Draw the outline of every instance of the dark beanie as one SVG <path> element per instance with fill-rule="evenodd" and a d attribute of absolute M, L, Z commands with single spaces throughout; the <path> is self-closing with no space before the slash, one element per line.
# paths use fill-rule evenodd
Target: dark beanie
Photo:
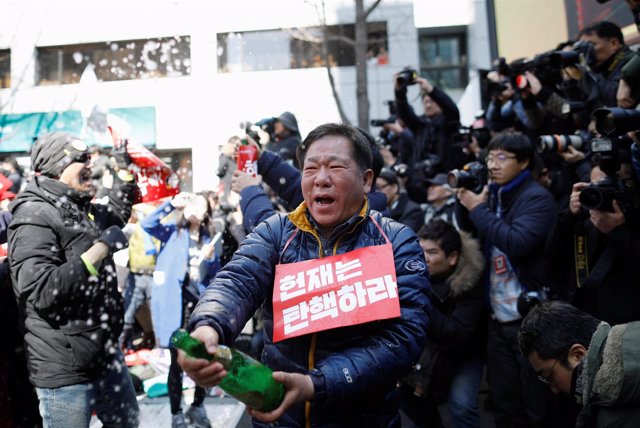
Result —
<path fill-rule="evenodd" d="M 53 132 L 42 135 L 35 143 L 32 148 L 31 155 L 32 169 L 37 173 L 54 178 L 58 178 L 66 167 L 73 162 L 84 162 L 90 154 L 90 150 L 87 146 L 80 138 L 65 132 Z"/>

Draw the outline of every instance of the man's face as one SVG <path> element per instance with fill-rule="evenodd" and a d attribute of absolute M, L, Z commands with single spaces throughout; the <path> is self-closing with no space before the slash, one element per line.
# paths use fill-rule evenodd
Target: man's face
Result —
<path fill-rule="evenodd" d="M 529 160 L 525 159 L 520 162 L 516 159 L 516 155 L 514 153 L 500 149 L 495 150 L 491 150 L 487 158 L 487 164 L 492 182 L 499 185 L 503 185 L 508 183 L 512 180 L 529 165 Z"/>
<path fill-rule="evenodd" d="M 419 242 L 424 254 L 429 270 L 431 276 L 437 277 L 445 275 L 451 272 L 457 263 L 458 257 L 457 252 L 452 252 L 448 257 L 436 241 L 425 239 L 420 239 Z"/>
<path fill-rule="evenodd" d="M 447 199 L 453 194 L 452 190 L 442 185 L 431 184 L 427 189 L 427 202 L 432 203 L 440 202 Z"/>
<path fill-rule="evenodd" d="M 280 120 L 276 120 L 274 124 L 274 133 L 277 135 L 282 135 L 285 131 L 286 128 L 284 126 Z"/>
<path fill-rule="evenodd" d="M 538 353 L 534 351 L 529 355 L 528 359 L 538 376 L 543 379 L 548 383 L 553 393 L 561 393 L 566 395 L 570 395 L 571 391 L 573 371 L 580 361 L 586 354 L 586 350 L 578 344 L 573 347 L 579 346 L 585 353 L 581 356 L 575 356 L 570 354 L 568 358 L 568 365 L 557 359 L 542 359 Z"/>
<path fill-rule="evenodd" d="M 59 181 L 65 184 L 75 190 L 82 192 L 91 192 L 95 190 L 91 179 L 93 163 L 88 159 L 86 162 L 73 162 L 64 169 L 59 179 Z"/>
<path fill-rule="evenodd" d="M 608 39 L 599 37 L 594 33 L 590 34 L 583 34 L 580 38 L 581 41 L 585 41 L 593 43 L 594 47 L 594 51 L 597 65 L 601 64 L 607 60 L 613 55 L 614 55 L 621 46 L 618 39 L 614 38 Z"/>
<path fill-rule="evenodd" d="M 369 169 L 364 172 L 360 171 L 352 156 L 352 142 L 344 137 L 340 136 L 326 136 L 312 143 L 307 152 L 303 167 L 301 186 L 305 201 L 311 215 L 321 228 L 331 230 L 357 213 L 361 208 L 364 196 L 371 189 L 373 172 Z"/>
<path fill-rule="evenodd" d="M 442 111 L 440 107 L 436 102 L 432 100 L 430 96 L 426 95 L 422 98 L 423 105 L 424 107 L 425 115 L 428 117 L 432 117 L 442 113 Z"/>
<path fill-rule="evenodd" d="M 376 181 L 376 189 L 386 195 L 388 205 L 392 205 L 391 204 L 395 199 L 395 198 L 398 193 L 398 185 L 387 182 L 385 179 L 378 177 Z"/>

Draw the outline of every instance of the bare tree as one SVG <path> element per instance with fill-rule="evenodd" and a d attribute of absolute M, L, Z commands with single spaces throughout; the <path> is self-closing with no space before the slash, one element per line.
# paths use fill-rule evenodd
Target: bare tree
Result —
<path fill-rule="evenodd" d="M 322 28 L 322 56 L 335 102 L 343 123 L 350 123 L 342 105 L 335 83 L 328 47 L 330 41 L 338 40 L 354 48 L 355 55 L 356 71 L 357 122 L 359 127 L 367 129 L 369 121 L 369 101 L 367 83 L 367 56 L 368 42 L 367 19 L 376 7 L 380 4 L 382 0 L 375 0 L 365 11 L 364 0 L 356 0 L 355 40 L 344 36 L 330 35 L 326 19 L 325 2 L 322 0 L 320 10 L 314 5 L 319 16 Z M 300 39 L 317 42 L 317 38 L 313 38 L 298 32 L 290 35 Z"/>

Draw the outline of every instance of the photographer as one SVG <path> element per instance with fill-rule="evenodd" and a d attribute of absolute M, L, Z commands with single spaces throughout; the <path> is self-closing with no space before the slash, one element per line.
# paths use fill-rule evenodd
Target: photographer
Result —
<path fill-rule="evenodd" d="M 408 196 L 401 187 L 395 173 L 389 169 L 382 169 L 375 182 L 376 189 L 386 195 L 387 199 L 387 205 L 390 213 L 389 217 L 409 227 L 417 233 L 423 224 L 423 213 L 419 205 L 410 200 Z"/>
<path fill-rule="evenodd" d="M 531 170 L 535 153 L 531 141 L 522 133 L 502 133 L 493 138 L 489 144 L 487 162 L 491 183 L 479 194 L 461 187 L 457 192 L 460 208 L 456 214 L 461 228 L 470 231 L 475 230 L 484 243 L 485 255 L 489 269 L 487 276 L 491 314 L 488 329 L 488 373 L 495 406 L 495 419 L 497 427 L 549 426 L 551 416 L 547 407 L 548 393 L 537 380 L 536 375 L 520 353 L 517 346 L 517 334 L 525 309 L 518 304 L 519 298 L 537 292 L 539 301 L 543 299 L 541 290 L 550 283 L 542 252 L 546 236 L 555 219 L 555 203 L 551 194 L 533 180 Z M 469 222 L 464 220 L 467 214 Z"/>
<path fill-rule="evenodd" d="M 396 163 L 405 165 L 412 167 L 416 160 L 420 159 L 417 145 L 413 133 L 409 128 L 405 127 L 401 120 L 398 119 L 394 122 L 384 124 L 380 135 L 389 147 L 392 153 L 394 153 L 396 158 Z"/>
<path fill-rule="evenodd" d="M 516 130 L 521 131 L 527 128 L 529 121 L 522 104 L 522 101 L 515 90 L 512 83 L 506 74 L 508 67 L 503 61 L 487 74 L 491 99 L 487 107 L 486 118 L 488 128 L 493 132 L 501 132 L 507 130 Z"/>
<path fill-rule="evenodd" d="M 479 243 L 465 232 L 458 232 L 451 223 L 438 219 L 421 228 L 418 235 L 431 276 L 433 292 L 431 322 L 427 331 L 428 340 L 420 359 L 414 370 L 400 382 L 401 410 L 418 426 L 435 427 L 442 426 L 437 406 L 443 402 L 448 404 L 454 427 L 480 427 L 480 416 L 477 404 L 477 394 L 483 372 L 484 342 L 485 338 L 482 320 L 484 314 L 483 291 L 480 281 L 483 272 L 484 262 Z"/>
<path fill-rule="evenodd" d="M 301 141 L 301 136 L 298 127 L 297 119 L 294 114 L 285 111 L 279 116 L 275 120 L 273 124 L 274 130 L 275 140 L 267 143 L 264 149 L 278 154 L 281 158 L 299 169 L 298 162 L 296 158 L 296 150 Z"/>
<path fill-rule="evenodd" d="M 433 85 L 426 79 L 418 76 L 414 70 L 406 69 L 402 72 L 394 75 L 395 100 L 398 116 L 413 133 L 415 137 L 418 150 L 415 161 L 426 158 L 428 154 L 438 155 L 442 163 L 443 170 L 447 170 L 460 166 L 461 148 L 451 147 L 451 136 L 458 127 L 460 116 L 459 111 L 455 103 L 444 91 Z M 416 84 L 420 87 L 422 101 L 425 113 L 419 117 L 407 100 L 407 86 Z"/>
<path fill-rule="evenodd" d="M 587 104 L 595 101 L 595 105 L 616 106 L 617 102 L 616 96 L 623 68 L 634 53 L 625 45 L 623 35 L 620 29 L 616 24 L 606 21 L 601 21 L 582 30 L 579 40 L 591 43 L 593 47 L 593 59 L 585 58 L 586 63 L 580 63 L 579 65 L 565 68 L 565 72 L 572 78 L 578 81 L 578 86 L 587 97 Z"/>
<path fill-rule="evenodd" d="M 633 209 L 623 212 L 621 208 L 630 204 L 619 200 L 613 200 L 611 212 L 601 209 L 585 209 L 581 203 L 581 193 L 588 187 L 590 183 L 581 182 L 574 184 L 568 208 L 559 213 L 556 223 L 547 240 L 545 254 L 559 272 L 564 275 L 560 283 L 566 285 L 560 291 L 563 297 L 577 307 L 609 323 L 616 324 L 640 319 L 640 307 L 636 304 L 640 296 L 637 280 L 640 276 L 640 269 L 637 261 L 640 245 L 640 230 L 635 219 L 637 212 Z M 615 179 L 626 186 L 630 185 L 625 195 L 618 195 L 622 199 L 632 199 L 637 192 L 633 187 L 633 175 L 628 161 L 622 163 Z M 599 183 L 608 176 L 595 164 L 591 172 L 591 183 Z"/>

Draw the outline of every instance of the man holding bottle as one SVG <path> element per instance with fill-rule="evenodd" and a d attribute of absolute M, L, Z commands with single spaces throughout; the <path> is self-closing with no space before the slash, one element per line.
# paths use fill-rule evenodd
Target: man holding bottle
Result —
<path fill-rule="evenodd" d="M 327 123 L 312 131 L 298 150 L 298 159 L 303 167 L 301 186 L 305 201 L 295 210 L 287 214 L 276 214 L 258 225 L 247 237 L 230 262 L 222 269 L 203 294 L 189 322 L 192 336 L 203 341 L 210 353 L 214 353 L 218 344 L 231 344 L 254 311 L 265 304 L 265 345 L 261 360 L 274 370 L 273 378 L 286 386 L 286 392 L 281 405 L 271 412 L 250 411 L 256 425 L 277 421 L 284 426 L 333 426 L 359 423 L 369 426 L 397 426 L 399 422 L 396 382 L 409 371 L 420 355 L 424 343 L 428 319 L 430 286 L 424 257 L 414 232 L 370 209 L 366 194 L 372 187 L 371 153 L 369 145 L 354 127 Z M 366 277 L 367 260 L 376 253 L 391 267 L 386 275 L 360 283 L 347 280 L 346 269 L 354 266 L 335 261 L 335 276 L 328 266 L 337 253 L 346 259 L 357 253 L 363 266 L 358 273 Z M 217 385 L 227 374 L 221 363 L 187 357 L 181 351 L 178 362 L 196 382 L 205 386 Z M 375 322 L 357 322 L 337 310 L 347 309 L 352 314 L 381 302 L 397 312 L 367 319 Z M 319 301 L 325 302 L 321 325 L 345 325 L 340 328 L 303 328 L 303 320 L 310 321 L 311 327 L 321 316 L 316 309 Z M 293 325 L 291 308 L 279 309 L 294 291 L 301 300 L 295 313 L 297 325 Z M 310 279 L 315 268 L 324 273 L 315 290 L 298 285 Z M 327 260 L 327 265 L 299 271 L 298 275 L 282 275 L 308 263 L 317 264 Z M 384 277 L 384 293 L 375 293 L 366 286 Z M 353 292 L 354 300 L 347 300 L 347 290 Z M 334 279 L 336 290 L 330 288 Z"/>

